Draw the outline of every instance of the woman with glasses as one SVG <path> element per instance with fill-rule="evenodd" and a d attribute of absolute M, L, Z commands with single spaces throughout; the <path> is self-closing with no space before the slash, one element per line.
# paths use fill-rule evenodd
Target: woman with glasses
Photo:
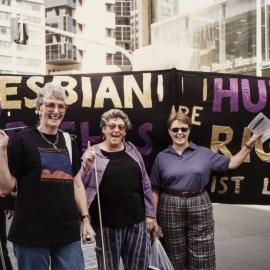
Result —
<path fill-rule="evenodd" d="M 241 164 L 252 149 L 260 136 L 254 134 L 240 151 L 235 155 L 230 158 L 214 152 L 205 147 L 199 146 L 188 140 L 191 127 L 191 120 L 186 114 L 179 112 L 171 114 L 167 122 L 168 132 L 172 140 L 172 144 L 157 155 L 150 175 L 152 186 L 155 206 L 157 210 L 158 222 L 163 233 L 166 248 L 175 270 L 215 270 L 214 224 L 211 201 L 205 189 L 209 181 L 212 172 L 224 172 L 228 169 L 235 169 Z"/>
<path fill-rule="evenodd" d="M 8 145 L 8 136 L 0 129 L 0 194 L 8 194 L 17 185 L 17 196 L 15 208 L 15 213 L 10 230 L 8 239 L 13 243 L 15 255 L 17 259 L 19 270 L 84 270 L 84 260 L 81 245 L 80 236 L 88 235 L 94 241 L 95 234 L 90 224 L 87 205 L 86 193 L 79 174 L 80 166 L 80 159 L 74 140 L 67 142 L 62 131 L 57 130 L 66 113 L 66 94 L 62 88 L 51 83 L 47 83 L 38 93 L 36 107 L 40 119 L 38 126 L 16 134 Z"/>
<path fill-rule="evenodd" d="M 121 256 L 125 269 L 134 270 L 142 270 L 147 269 L 149 248 L 149 240 L 147 234 L 147 230 L 152 230 L 154 225 L 155 217 L 155 210 L 152 198 L 151 184 L 141 155 L 133 144 L 124 140 L 127 132 L 131 127 L 131 123 L 127 115 L 122 111 L 118 109 L 112 109 L 102 114 L 100 125 L 103 138 L 102 142 L 87 149 L 82 158 L 82 163 L 81 176 L 85 186 L 88 198 L 89 213 L 91 217 L 91 221 L 96 233 L 96 253 L 99 269 L 104 269 L 103 264 L 99 216 L 97 197 L 97 190 L 99 188 L 101 213 L 104 240 L 106 265 L 108 270 L 117 270 Z M 95 163 L 96 165 L 99 187 L 96 186 L 95 171 Z"/>

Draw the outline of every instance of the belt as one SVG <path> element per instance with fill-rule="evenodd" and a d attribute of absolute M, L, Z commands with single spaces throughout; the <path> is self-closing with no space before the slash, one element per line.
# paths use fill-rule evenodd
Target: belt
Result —
<path fill-rule="evenodd" d="M 170 195 L 180 197 L 185 197 L 185 198 L 198 196 L 202 194 L 203 192 L 204 194 L 204 190 L 196 191 L 184 191 L 168 190 L 163 190 L 160 192 Z"/>

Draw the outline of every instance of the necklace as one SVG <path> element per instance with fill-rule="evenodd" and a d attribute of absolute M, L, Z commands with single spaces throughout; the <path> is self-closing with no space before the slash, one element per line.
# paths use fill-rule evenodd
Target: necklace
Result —
<path fill-rule="evenodd" d="M 42 133 L 37 129 L 42 138 L 49 144 L 53 146 L 55 150 L 56 149 L 57 149 L 56 143 L 57 145 L 59 141 L 59 135 L 57 130 L 55 142 L 51 142 L 50 140 L 46 138 L 44 134 Z"/>

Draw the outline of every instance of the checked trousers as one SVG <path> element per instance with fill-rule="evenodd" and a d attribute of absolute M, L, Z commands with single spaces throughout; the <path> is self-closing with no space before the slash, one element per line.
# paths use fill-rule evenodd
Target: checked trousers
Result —
<path fill-rule="evenodd" d="M 205 192 L 200 195 L 193 197 L 180 197 L 161 193 L 160 196 L 158 208 L 158 221 L 163 233 L 165 247 L 169 257 L 175 269 L 176 270 L 215 270 L 215 266 L 214 226 L 213 215 L 213 211 L 211 202 L 207 192 Z"/>
<path fill-rule="evenodd" d="M 106 265 L 107 270 L 119 270 L 120 256 L 122 259 L 125 270 L 146 270 L 148 266 L 149 255 L 150 249 L 150 239 L 148 235 L 145 221 L 141 222 L 133 225 L 120 228 L 103 227 L 104 242 L 105 246 Z M 98 265 L 98 269 L 103 270 L 102 251 L 101 239 L 100 234 L 100 229 L 95 226 L 96 236 L 96 254 Z"/>

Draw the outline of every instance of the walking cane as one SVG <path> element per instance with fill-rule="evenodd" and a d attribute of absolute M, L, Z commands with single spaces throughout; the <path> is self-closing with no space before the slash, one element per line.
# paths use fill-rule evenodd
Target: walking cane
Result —
<path fill-rule="evenodd" d="M 94 162 L 95 178 L 96 182 L 97 196 L 98 207 L 99 219 L 100 226 L 101 240 L 102 251 L 103 259 L 104 270 L 106 270 L 106 262 L 105 249 L 103 233 L 102 217 L 101 214 L 100 197 L 99 190 L 99 186 L 97 174 L 97 166 L 96 159 L 95 157 Z M 88 143 L 90 143 L 89 141 Z"/>
<path fill-rule="evenodd" d="M 0 251 L 1 261 L 3 269 L 3 270 L 7 270 L 5 262 L 4 257 L 2 246 L 1 240 L 0 242 Z"/>

